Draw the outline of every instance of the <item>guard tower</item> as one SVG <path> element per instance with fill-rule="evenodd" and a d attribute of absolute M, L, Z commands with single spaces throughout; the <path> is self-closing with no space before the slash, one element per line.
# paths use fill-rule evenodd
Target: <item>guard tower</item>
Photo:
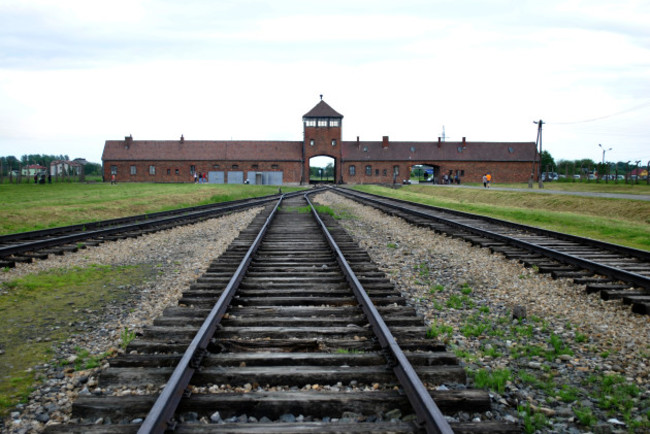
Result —
<path fill-rule="evenodd" d="M 335 181 L 342 182 L 341 164 L 342 150 L 341 142 L 342 120 L 343 116 L 337 112 L 322 100 L 322 95 L 320 95 L 321 100 L 316 106 L 303 116 L 304 137 L 303 146 L 303 183 L 309 183 L 309 162 L 312 157 L 321 156 L 327 156 L 335 159 L 334 166 Z"/>

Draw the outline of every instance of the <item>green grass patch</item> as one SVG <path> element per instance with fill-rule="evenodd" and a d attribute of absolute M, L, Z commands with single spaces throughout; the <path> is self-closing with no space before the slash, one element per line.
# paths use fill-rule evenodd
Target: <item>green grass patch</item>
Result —
<path fill-rule="evenodd" d="M 55 183 L 46 185 L 24 184 L 0 184 L 0 194 L 3 204 L 0 216 L 0 234 L 4 234 L 56 227 L 134 215 L 145 214 L 192 206 L 277 194 L 278 186 L 248 185 L 126 183 L 112 186 L 108 183 Z M 282 186 L 284 193 L 301 189 Z"/>
<path fill-rule="evenodd" d="M 650 202 L 634 200 L 552 194 L 543 194 L 526 192 L 460 188 L 443 188 L 435 186 L 412 185 L 394 189 L 373 185 L 360 185 L 353 188 L 363 191 L 430 205 L 485 215 L 505 220 L 628 246 L 650 251 Z M 611 192 L 602 183 L 597 191 Z M 650 188 L 643 190 L 646 194 L 650 194 Z"/>
<path fill-rule="evenodd" d="M 501 394 L 505 391 L 505 386 L 507 382 L 511 380 L 511 370 L 507 369 L 497 369 L 490 371 L 485 369 L 473 370 L 469 370 L 468 373 L 473 379 L 476 386 L 480 388 L 487 388 Z"/>
<path fill-rule="evenodd" d="M 128 299 L 130 295 L 128 284 L 134 281 L 143 282 L 155 273 L 150 267 L 115 267 L 94 265 L 83 268 L 59 269 L 26 276 L 22 278 L 2 283 L 0 287 L 0 346 L 6 353 L 0 357 L 0 413 L 6 412 L 7 408 L 25 400 L 35 379 L 32 367 L 50 360 L 55 346 L 83 328 L 77 325 L 82 322 L 94 322 L 102 313 L 103 306 L 117 300 Z M 79 368 L 84 369 L 98 362 L 97 355 L 81 354 Z"/>

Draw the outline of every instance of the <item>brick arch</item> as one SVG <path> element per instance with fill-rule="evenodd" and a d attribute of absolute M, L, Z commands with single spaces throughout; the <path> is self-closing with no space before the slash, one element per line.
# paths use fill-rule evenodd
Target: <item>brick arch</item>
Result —
<path fill-rule="evenodd" d="M 334 155 L 322 153 L 323 154 L 318 154 L 310 156 L 307 160 L 307 166 L 309 169 L 307 173 L 311 174 L 312 160 L 316 158 L 323 157 L 328 158 L 333 161 L 333 180 L 329 180 L 330 183 L 335 183 L 337 179 L 337 175 L 339 172 L 339 166 L 340 162 L 338 158 Z M 320 181 L 312 182 L 309 176 L 308 178 L 308 183 L 319 183 Z"/>

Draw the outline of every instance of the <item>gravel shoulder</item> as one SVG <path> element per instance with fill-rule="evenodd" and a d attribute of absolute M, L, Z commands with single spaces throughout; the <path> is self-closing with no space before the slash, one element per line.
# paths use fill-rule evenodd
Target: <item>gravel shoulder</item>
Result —
<path fill-rule="evenodd" d="M 92 357 L 108 352 L 120 353 L 121 333 L 125 327 L 137 333 L 145 326 L 153 323 L 166 307 L 176 305 L 184 289 L 204 272 L 212 260 L 218 257 L 259 212 L 258 208 L 136 238 L 107 243 L 75 252 L 28 264 L 18 264 L 16 268 L 0 274 L 0 282 L 8 281 L 30 274 L 57 268 L 82 267 L 94 264 L 111 265 L 150 265 L 157 270 L 155 277 L 144 282 L 132 282 L 130 299 L 102 308 L 102 314 L 94 322 L 85 324 L 85 329 L 55 348 L 52 361 L 32 368 L 45 379 L 37 385 L 27 404 L 20 404 L 0 426 L 2 433 L 39 433 L 48 424 L 68 421 L 72 403 L 79 393 L 88 393 L 88 388 L 97 384 L 95 374 L 102 367 L 89 370 L 77 371 L 70 367 L 62 367 L 55 364 L 55 360 L 73 360 L 77 357 L 75 347 L 87 349 Z"/>
<path fill-rule="evenodd" d="M 502 390 L 492 394 L 495 413 L 508 420 L 516 419 L 544 432 L 648 432 L 650 412 L 650 317 L 635 314 L 619 301 L 604 301 L 596 294 L 587 295 L 583 287 L 566 279 L 556 280 L 488 250 L 411 225 L 399 218 L 389 216 L 331 193 L 324 193 L 315 198 L 319 203 L 330 206 L 343 218 L 340 223 L 383 269 L 401 291 L 417 308 L 440 339 L 445 340 L 469 370 L 491 373 L 510 371 Z M 639 393 L 619 397 L 614 389 L 603 390 L 603 383 L 610 379 Z M 525 308 L 526 319 L 513 320 L 513 310 Z M 617 396 L 618 400 L 607 408 L 606 394 Z M 590 427 L 581 423 L 578 415 L 589 423 Z"/>

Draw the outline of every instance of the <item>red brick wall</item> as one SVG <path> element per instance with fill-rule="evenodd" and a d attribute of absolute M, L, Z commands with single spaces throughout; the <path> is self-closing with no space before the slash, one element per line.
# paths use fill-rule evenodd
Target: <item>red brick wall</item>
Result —
<path fill-rule="evenodd" d="M 493 183 L 527 182 L 530 176 L 532 162 L 461 162 L 440 161 L 427 163 L 431 165 L 438 165 L 440 177 L 451 170 L 454 177 L 456 170 L 464 170 L 464 175 L 460 177 L 461 183 L 466 182 L 482 183 L 482 176 L 486 173 L 491 173 Z M 399 173 L 396 178 L 397 183 L 401 183 L 405 179 L 409 179 L 412 164 L 398 161 L 387 161 L 383 162 L 371 161 L 364 161 L 358 162 L 351 161 L 343 163 L 343 179 L 345 183 L 355 184 L 372 183 L 380 183 L 384 184 L 393 182 L 392 170 L 394 166 L 399 166 Z M 349 169 L 351 165 L 355 166 L 356 174 L 351 177 Z M 369 164 L 372 168 L 371 175 L 366 175 L 366 168 Z"/>
<path fill-rule="evenodd" d="M 341 176 L 341 127 L 304 127 L 304 141 L 305 159 L 304 166 L 305 182 L 308 183 L 309 167 L 309 161 L 311 157 L 325 155 L 335 159 L 335 165 L 337 170 L 336 179 L 339 180 Z M 332 140 L 336 141 L 334 146 L 332 146 Z M 310 144 L 313 139 L 313 145 Z"/>
<path fill-rule="evenodd" d="M 300 162 L 266 162 L 244 161 L 212 162 L 202 161 L 198 162 L 142 161 L 121 161 L 115 162 L 105 161 L 103 169 L 105 182 L 111 181 L 111 166 L 117 166 L 116 182 L 130 182 L 191 183 L 194 179 L 189 167 L 194 164 L 197 173 L 207 173 L 211 171 L 221 171 L 225 172 L 236 171 L 243 171 L 245 180 L 249 171 L 283 171 L 283 183 L 300 183 Z M 131 176 L 131 166 L 136 166 L 136 174 Z M 155 174 L 150 174 L 149 167 L 155 165 Z M 233 168 L 234 164 L 238 168 Z M 227 174 L 225 180 L 227 183 Z"/>

